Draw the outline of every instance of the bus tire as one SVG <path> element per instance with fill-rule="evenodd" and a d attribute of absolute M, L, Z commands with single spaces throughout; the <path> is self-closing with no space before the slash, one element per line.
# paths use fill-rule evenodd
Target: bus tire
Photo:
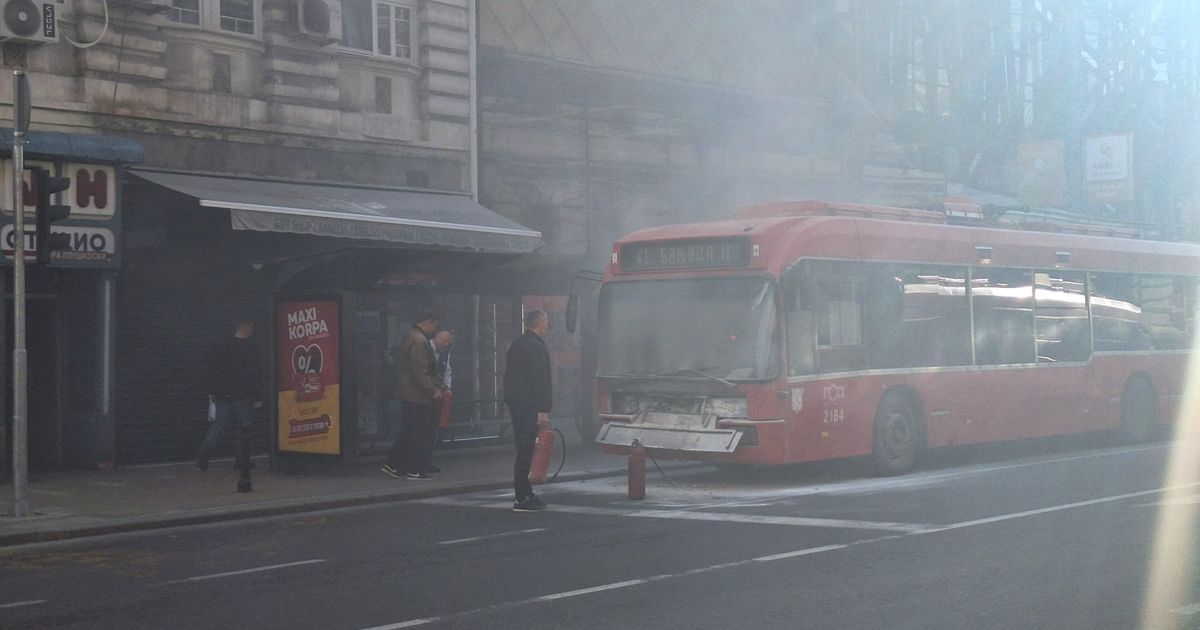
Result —
<path fill-rule="evenodd" d="M 1158 411 L 1157 406 L 1157 395 L 1149 379 L 1143 375 L 1133 375 L 1127 382 L 1121 400 L 1121 422 L 1118 434 L 1122 442 L 1132 444 L 1144 443 L 1150 440 L 1157 422 Z"/>
<path fill-rule="evenodd" d="M 879 475 L 888 476 L 902 474 L 912 469 L 918 455 L 924 446 L 924 423 L 917 406 L 910 396 L 896 390 L 889 390 L 881 399 L 874 419 L 873 446 L 872 454 L 876 471 Z"/>

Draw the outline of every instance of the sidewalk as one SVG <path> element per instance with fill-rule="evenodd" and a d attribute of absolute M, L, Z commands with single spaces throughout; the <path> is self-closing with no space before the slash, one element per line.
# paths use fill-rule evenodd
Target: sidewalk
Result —
<path fill-rule="evenodd" d="M 0 485 L 0 547 L 19 544 L 238 519 L 511 487 L 514 450 L 510 444 L 435 450 L 434 463 L 444 470 L 431 481 L 395 480 L 378 470 L 383 458 L 366 458 L 342 464 L 332 463 L 297 473 L 268 472 L 266 456 L 256 457 L 257 468 L 252 471 L 253 492 L 236 494 L 237 473 L 232 459 L 213 460 L 207 473 L 200 472 L 192 462 L 89 471 L 34 472 L 30 474 L 29 495 L 33 516 L 21 518 L 11 517 L 13 488 L 11 480 Z M 567 430 L 567 460 L 557 480 L 564 481 L 616 475 L 625 473 L 625 459 L 618 456 L 607 455 L 591 444 L 583 444 L 578 436 Z M 551 475 L 558 466 L 560 446 L 550 466 Z"/>

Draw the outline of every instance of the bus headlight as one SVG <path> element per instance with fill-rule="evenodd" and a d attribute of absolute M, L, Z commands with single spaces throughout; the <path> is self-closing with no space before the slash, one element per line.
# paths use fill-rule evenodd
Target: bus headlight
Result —
<path fill-rule="evenodd" d="M 746 398 L 709 398 L 706 403 L 706 413 L 714 415 L 721 418 L 748 418 L 748 404 Z"/>

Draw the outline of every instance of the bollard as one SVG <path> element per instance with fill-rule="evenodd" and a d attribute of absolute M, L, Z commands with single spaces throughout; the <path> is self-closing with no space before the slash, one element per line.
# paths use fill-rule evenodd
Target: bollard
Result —
<path fill-rule="evenodd" d="M 237 492 L 240 493 L 252 492 L 252 484 L 250 474 L 251 463 L 250 458 L 250 426 L 242 426 L 240 430 L 240 441 L 239 450 L 237 458 L 237 465 L 239 472 L 239 478 L 237 484 Z"/>
<path fill-rule="evenodd" d="M 628 455 L 628 498 L 633 499 L 644 499 L 645 495 L 645 463 L 646 453 L 644 448 L 639 441 L 634 440 L 630 447 Z"/>

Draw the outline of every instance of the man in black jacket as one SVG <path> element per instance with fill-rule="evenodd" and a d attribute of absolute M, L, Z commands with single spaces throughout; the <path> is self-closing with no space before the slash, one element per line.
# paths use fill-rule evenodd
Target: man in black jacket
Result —
<path fill-rule="evenodd" d="M 514 511 L 536 511 L 545 509 L 546 504 L 535 495 L 528 479 L 538 427 L 548 427 L 551 407 L 551 367 L 549 355 L 543 339 L 549 327 L 549 318 L 546 312 L 534 309 L 525 315 L 525 333 L 510 345 L 506 355 L 506 368 L 504 380 L 504 398 L 511 416 L 516 456 L 514 467 Z"/>
<path fill-rule="evenodd" d="M 262 406 L 261 397 L 264 379 L 256 346 L 252 340 L 254 325 L 251 319 L 243 318 L 233 322 L 232 335 L 215 346 L 209 358 L 208 387 L 211 403 L 216 408 L 211 424 L 198 455 L 197 464 L 201 471 L 207 471 L 210 454 L 224 433 L 231 427 L 241 428 L 250 426 L 256 409 Z"/>

